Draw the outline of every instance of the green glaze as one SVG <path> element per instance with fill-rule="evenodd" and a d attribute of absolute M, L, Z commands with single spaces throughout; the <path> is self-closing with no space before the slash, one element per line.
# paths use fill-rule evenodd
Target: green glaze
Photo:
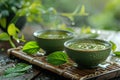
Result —
<path fill-rule="evenodd" d="M 52 52 L 56 51 L 60 51 L 64 49 L 64 42 L 72 38 L 73 38 L 73 33 L 68 31 L 60 30 L 43 30 L 41 31 L 37 31 L 33 33 L 35 34 L 33 34 L 35 38 L 35 39 L 38 43 L 41 48 L 45 50 L 47 54 L 45 55 L 47 55 Z"/>
<path fill-rule="evenodd" d="M 111 44 L 108 42 L 103 40 L 95 39 L 71 39 L 73 40 L 66 41 L 64 44 L 66 53 L 67 53 L 70 58 L 78 64 L 78 66 L 81 66 L 89 68 L 95 67 L 100 63 L 106 60 L 106 59 L 109 55 L 111 50 Z M 88 49 L 79 47 L 78 46 L 80 45 L 86 47 L 88 47 L 89 45 L 91 46 L 92 44 L 93 48 L 89 48 Z M 94 48 L 95 47 L 97 46 L 97 48 Z M 75 43 L 77 44 L 74 44 Z"/>

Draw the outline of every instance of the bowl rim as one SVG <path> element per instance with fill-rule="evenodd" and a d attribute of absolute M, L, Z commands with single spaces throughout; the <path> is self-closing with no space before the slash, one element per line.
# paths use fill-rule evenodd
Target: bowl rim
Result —
<path fill-rule="evenodd" d="M 39 39 L 52 40 L 60 40 L 72 38 L 74 37 L 74 33 L 66 30 L 56 29 L 47 29 L 45 30 L 38 30 L 33 32 L 33 36 L 37 38 L 38 38 L 38 34 L 43 32 L 52 31 L 50 32 L 55 31 L 65 32 L 71 35 L 67 36 L 69 37 L 61 38 L 55 38 L 49 39 L 51 38 L 45 38 L 39 37 Z"/>
<path fill-rule="evenodd" d="M 103 51 L 109 49 L 113 48 L 112 47 L 112 46 L 109 42 L 102 39 L 89 38 L 75 38 L 67 41 L 65 41 L 64 46 L 64 47 L 74 51 L 78 51 L 87 52 L 94 52 Z M 107 48 L 96 50 L 80 50 L 71 48 L 67 46 L 68 44 L 69 43 L 73 41 L 75 41 L 76 40 L 94 40 L 98 41 L 103 42 L 109 45 L 110 46 L 105 47 Z"/>

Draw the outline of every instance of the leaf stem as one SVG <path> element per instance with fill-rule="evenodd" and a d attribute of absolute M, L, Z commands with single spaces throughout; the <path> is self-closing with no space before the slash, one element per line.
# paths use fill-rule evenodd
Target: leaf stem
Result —
<path fill-rule="evenodd" d="M 11 23 L 17 24 L 16 23 L 19 17 L 16 13 L 15 15 L 10 22 Z"/>
<path fill-rule="evenodd" d="M 15 48 L 16 48 L 16 47 L 14 43 L 11 39 L 10 37 L 9 40 L 9 41 L 12 47 Z"/>

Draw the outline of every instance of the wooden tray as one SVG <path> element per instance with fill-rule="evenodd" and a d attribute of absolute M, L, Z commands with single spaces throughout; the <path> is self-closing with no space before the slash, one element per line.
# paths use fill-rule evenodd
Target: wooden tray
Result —
<path fill-rule="evenodd" d="M 8 54 L 11 55 L 12 55 L 18 58 L 26 61 L 30 63 L 38 66 L 42 68 L 53 72 L 57 74 L 65 77 L 72 80 L 105 80 L 113 78 L 120 76 L 120 65 L 113 63 L 109 62 L 105 62 L 110 65 L 105 68 L 99 67 L 94 69 L 90 69 L 80 68 L 79 69 L 74 66 L 68 65 L 70 64 L 66 64 L 59 66 L 54 66 L 46 62 L 45 58 L 47 57 L 45 56 L 38 57 L 29 55 L 23 52 L 22 53 L 21 47 L 17 47 L 19 48 L 13 48 L 8 50 Z"/>

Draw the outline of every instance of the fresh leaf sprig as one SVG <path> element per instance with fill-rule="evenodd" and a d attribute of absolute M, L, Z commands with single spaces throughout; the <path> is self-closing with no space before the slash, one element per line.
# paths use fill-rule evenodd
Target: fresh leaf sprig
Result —
<path fill-rule="evenodd" d="M 112 41 L 110 41 L 110 42 L 112 46 L 112 50 L 113 52 L 117 49 L 117 45 Z"/>
<path fill-rule="evenodd" d="M 112 46 L 112 51 L 116 56 L 120 56 L 120 51 L 116 51 L 117 47 L 117 46 L 114 42 L 110 41 L 110 42 Z"/>
<path fill-rule="evenodd" d="M 1 78 L 6 78 L 19 76 L 26 73 L 27 71 L 28 70 L 32 68 L 32 65 L 30 65 L 23 63 L 19 63 L 14 66 L 16 67 L 11 67 L 6 69 L 3 76 L 0 77 Z"/>
<path fill-rule="evenodd" d="M 14 42 L 12 41 L 15 40 L 18 42 L 22 41 L 25 42 L 24 35 L 21 36 L 21 38 L 19 38 L 18 33 L 21 31 L 14 25 L 16 24 L 12 23 L 10 24 L 9 25 L 7 31 L 8 32 L 4 32 L 0 34 L 0 40 L 5 41 L 9 41 L 11 45 L 11 46 L 15 48 L 16 47 Z"/>

